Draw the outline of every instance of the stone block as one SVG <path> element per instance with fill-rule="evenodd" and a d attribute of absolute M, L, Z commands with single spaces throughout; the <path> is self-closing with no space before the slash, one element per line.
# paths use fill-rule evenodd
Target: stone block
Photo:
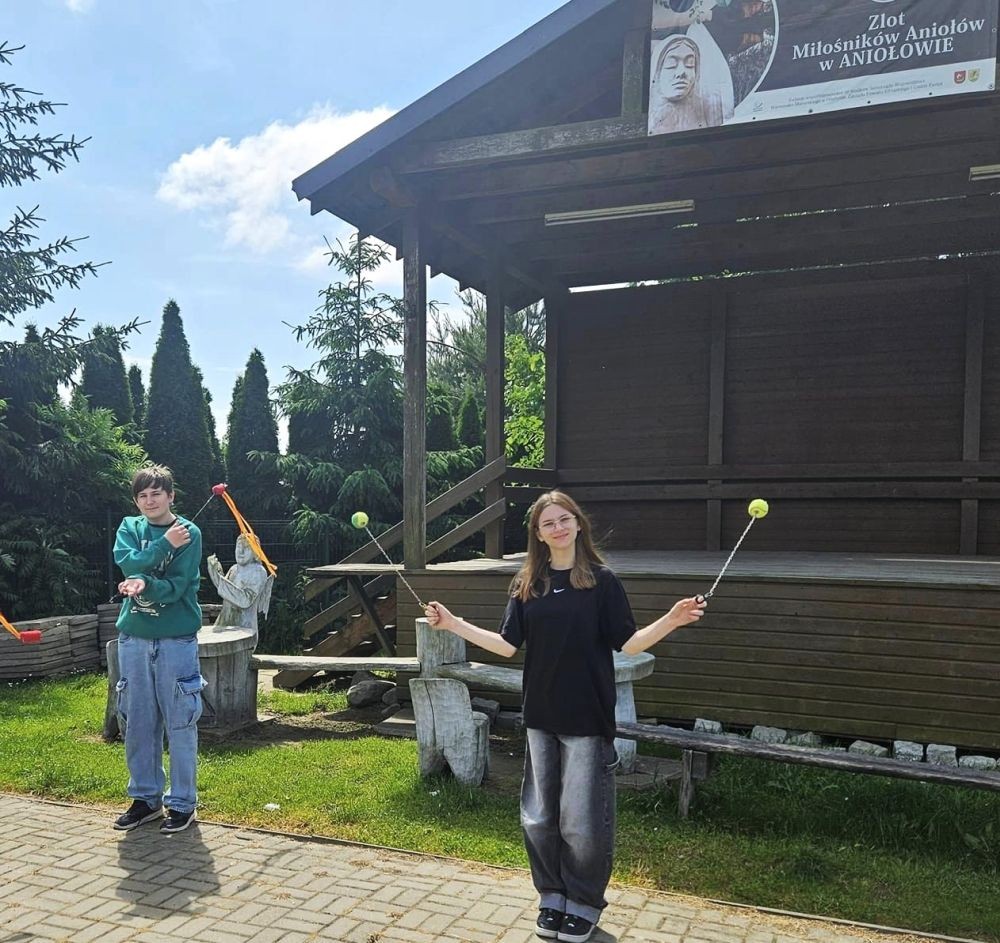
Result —
<path fill-rule="evenodd" d="M 758 725 L 752 729 L 750 736 L 751 739 L 765 743 L 774 744 L 781 744 L 787 741 L 787 731 L 781 728 Z"/>
<path fill-rule="evenodd" d="M 957 767 L 958 764 L 956 747 L 951 745 L 929 744 L 926 749 L 926 758 L 927 762 L 935 765 Z"/>
<path fill-rule="evenodd" d="M 898 740 L 893 742 L 892 753 L 894 758 L 914 762 L 922 762 L 924 758 L 924 748 L 922 744 L 910 741 Z"/>

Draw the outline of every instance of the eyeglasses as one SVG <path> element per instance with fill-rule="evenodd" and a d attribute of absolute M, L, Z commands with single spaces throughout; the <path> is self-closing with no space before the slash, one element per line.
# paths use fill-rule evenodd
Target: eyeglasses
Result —
<path fill-rule="evenodd" d="M 543 523 L 539 524 L 539 530 L 546 533 L 553 533 L 557 528 L 562 529 L 568 529 L 572 523 L 576 521 L 575 515 L 567 514 L 557 519 L 547 521 Z"/>

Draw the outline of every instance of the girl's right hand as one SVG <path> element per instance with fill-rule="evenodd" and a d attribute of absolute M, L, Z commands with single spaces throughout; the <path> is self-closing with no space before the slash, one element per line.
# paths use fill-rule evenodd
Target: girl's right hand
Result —
<path fill-rule="evenodd" d="M 443 629 L 448 630 L 452 628 L 456 620 L 452 613 L 443 604 L 433 601 L 425 606 L 425 614 L 429 625 L 435 629 Z"/>

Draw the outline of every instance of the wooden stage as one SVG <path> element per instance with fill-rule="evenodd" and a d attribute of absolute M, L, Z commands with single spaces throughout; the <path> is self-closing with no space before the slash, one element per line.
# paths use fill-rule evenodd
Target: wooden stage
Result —
<path fill-rule="evenodd" d="M 718 720 L 731 727 L 766 724 L 851 738 L 879 740 L 906 739 L 1000 752 L 1000 558 L 890 554 L 739 552 L 720 584 L 702 623 L 679 630 L 652 650 L 658 658 L 655 674 L 635 686 L 638 715 L 664 722 L 690 722 L 699 717 Z M 656 618 L 678 598 L 708 590 L 728 554 L 713 552 L 611 552 L 607 560 L 624 582 L 640 626 Z M 439 599 L 468 620 L 496 629 L 519 558 L 454 561 L 404 573 L 423 600 Z M 413 619 L 421 613 L 404 586 L 397 587 L 398 654 L 415 655 Z M 313 568 L 312 576 L 387 573 L 389 566 L 362 564 Z"/>
<path fill-rule="evenodd" d="M 730 580 L 761 581 L 879 584 L 949 588 L 975 588 L 1000 590 L 1000 557 L 975 557 L 885 554 L 758 552 L 740 550 L 735 556 L 718 591 L 722 593 Z M 672 577 L 713 582 L 728 557 L 728 552 L 670 551 L 631 551 L 614 550 L 603 553 L 609 565 L 621 578 L 657 578 Z M 524 555 L 516 554 L 499 559 L 480 558 L 429 565 L 425 570 L 408 570 L 383 564 L 338 564 L 311 568 L 308 572 L 312 577 L 352 575 L 370 576 L 402 570 L 407 577 L 431 574 L 489 574 L 513 577 Z"/>

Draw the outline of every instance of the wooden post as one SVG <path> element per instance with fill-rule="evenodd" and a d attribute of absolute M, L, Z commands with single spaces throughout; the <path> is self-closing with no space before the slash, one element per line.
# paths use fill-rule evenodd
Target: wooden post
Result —
<path fill-rule="evenodd" d="M 637 117 L 643 115 L 647 82 L 645 65 L 650 53 L 650 32 L 652 20 L 652 0 L 633 0 L 631 27 L 625 34 L 623 56 L 621 115 L 625 117 Z"/>
<path fill-rule="evenodd" d="M 558 470 L 558 440 L 557 435 L 558 413 L 558 362 L 560 321 L 566 297 L 546 296 L 544 300 L 546 316 L 545 359 L 545 370 L 544 455 L 545 467 Z"/>
<path fill-rule="evenodd" d="M 980 271 L 974 270 L 969 273 L 967 293 L 966 328 L 964 416 L 963 429 L 963 461 L 976 462 L 980 460 L 983 371 L 983 355 L 985 296 L 984 276 Z M 975 556 L 978 550 L 979 501 L 975 499 L 961 500 L 960 555 Z M 966 483 L 979 480 L 974 478 L 962 478 Z"/>
<path fill-rule="evenodd" d="M 505 323 L 504 270 L 500 259 L 493 258 L 486 295 L 487 307 L 486 416 L 485 427 L 485 460 L 487 464 L 504 455 L 504 383 L 505 361 L 504 351 Z M 502 559 L 504 542 L 504 522 L 502 518 L 486 528 L 485 553 L 487 558 Z M 503 480 L 491 484 L 485 490 L 485 502 L 487 506 L 503 498 Z"/>
<path fill-rule="evenodd" d="M 724 441 L 725 373 L 727 320 L 727 297 L 724 289 L 716 289 L 711 295 L 711 332 L 709 382 L 709 431 L 707 449 L 707 465 L 722 465 L 724 457 Z M 722 528 L 722 502 L 718 499 L 708 499 L 706 513 L 706 550 L 721 550 Z M 721 479 L 709 479 L 708 485 L 721 485 Z"/>
<path fill-rule="evenodd" d="M 466 643 L 462 638 L 448 631 L 432 629 L 424 617 L 418 617 L 415 621 L 417 658 L 420 663 L 420 675 L 424 678 L 439 678 L 438 670 L 441 665 L 466 662 Z"/>
<path fill-rule="evenodd" d="M 422 569 L 426 563 L 426 388 L 427 384 L 426 349 L 427 286 L 425 249 L 417 209 L 407 212 L 403 236 L 404 268 L 404 416 L 403 464 L 404 564 L 409 569 Z"/>

